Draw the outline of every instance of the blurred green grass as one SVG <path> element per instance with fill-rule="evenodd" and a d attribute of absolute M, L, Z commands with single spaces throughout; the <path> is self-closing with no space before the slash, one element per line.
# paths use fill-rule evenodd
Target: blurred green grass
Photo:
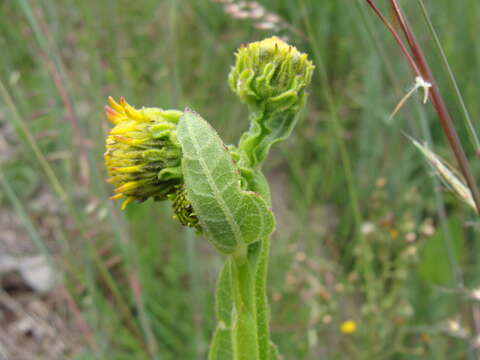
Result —
<path fill-rule="evenodd" d="M 362 1 L 314 0 L 261 1 L 267 10 L 282 17 L 291 26 L 278 32 L 257 30 L 252 20 L 234 19 L 225 14 L 221 4 L 210 1 L 166 0 L 156 1 L 22 0 L 0 2 L 0 125 L 6 139 L 7 129 L 14 129 L 16 135 L 6 140 L 16 153 L 1 163 L 2 204 L 17 212 L 35 242 L 66 275 L 65 283 L 81 309 L 89 328 L 83 334 L 87 348 L 77 359 L 204 359 L 213 327 L 213 291 L 221 260 L 204 241 L 172 221 L 168 204 L 148 202 L 119 212 L 119 204 L 107 200 L 112 189 L 103 180 L 106 176 L 103 164 L 104 137 L 109 128 L 102 111 L 108 95 L 126 97 L 134 106 L 191 107 L 211 122 L 227 142 L 234 141 L 247 126 L 246 111 L 230 91 L 226 80 L 235 49 L 242 43 L 273 35 L 285 36 L 302 50 L 310 53 L 317 66 L 307 108 L 291 140 L 275 149 L 267 168 L 273 186 L 274 206 L 280 223 L 273 241 L 270 290 L 273 336 L 285 359 L 472 359 L 473 352 L 472 336 L 459 336 L 448 329 L 446 321 L 457 317 L 470 327 L 472 305 L 465 289 L 478 285 L 480 266 L 475 254 L 480 250 L 474 215 L 431 176 L 431 170 L 403 133 L 422 139 L 433 138 L 436 152 L 452 160 L 433 110 L 412 100 L 394 120 L 388 120 L 390 112 L 414 81 L 391 38 Z M 446 0 L 427 1 L 429 10 L 474 120 L 480 112 L 478 22 L 480 7 L 476 0 L 463 0 L 461 4 Z M 412 2 L 404 4 L 427 52 L 470 155 L 474 169 L 478 168 L 456 100 L 417 5 Z M 64 204 L 64 226 L 55 230 L 53 238 L 45 238 L 35 229 L 40 219 L 30 216 L 29 199 L 45 185 Z M 341 334 L 339 325 L 350 318 L 358 322 L 357 334 Z M 461 250 L 448 253 L 445 240 Z"/>

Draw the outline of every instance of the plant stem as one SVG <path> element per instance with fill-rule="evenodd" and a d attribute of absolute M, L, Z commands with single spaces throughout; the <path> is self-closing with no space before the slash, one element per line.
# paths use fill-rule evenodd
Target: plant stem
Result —
<path fill-rule="evenodd" d="M 270 348 L 269 309 L 268 303 L 267 290 L 268 271 L 271 239 L 270 236 L 260 240 L 261 242 L 257 255 L 249 258 L 249 262 L 253 264 L 254 272 L 254 282 L 255 296 L 257 333 L 259 356 L 259 360 L 270 360 Z M 257 170 L 253 172 L 249 185 L 250 190 L 254 191 L 260 194 L 271 207 L 271 196 L 269 184 L 260 169 L 262 163 L 260 163 Z"/>
<path fill-rule="evenodd" d="M 261 240 L 261 243 L 255 268 L 255 292 L 256 310 L 257 332 L 260 360 L 269 360 L 271 356 L 270 351 L 271 342 L 270 339 L 269 314 L 269 309 L 267 291 L 268 270 L 269 262 L 271 238 L 267 237 Z M 271 207 L 271 194 L 268 182 L 260 169 L 260 163 L 250 184 L 251 189 L 259 193 Z"/>
<path fill-rule="evenodd" d="M 257 325 L 260 360 L 268 360 L 270 356 L 270 341 L 269 318 L 269 313 L 267 293 L 267 285 L 268 269 L 270 249 L 270 236 L 262 240 L 261 248 L 256 272 L 255 277 L 256 307 Z"/>
<path fill-rule="evenodd" d="M 240 245 L 238 251 L 231 255 L 230 259 L 232 288 L 234 307 L 234 322 L 232 332 L 232 336 L 234 360 L 258 360 L 259 356 L 255 296 L 255 284 L 251 270 L 251 266 L 247 257 L 247 245 Z"/>
<path fill-rule="evenodd" d="M 368 4 L 384 24 L 394 37 L 398 44 L 401 50 L 412 69 L 417 76 L 421 76 L 421 72 L 399 35 L 393 26 L 386 18 L 380 10 L 373 0 L 366 0 Z"/>

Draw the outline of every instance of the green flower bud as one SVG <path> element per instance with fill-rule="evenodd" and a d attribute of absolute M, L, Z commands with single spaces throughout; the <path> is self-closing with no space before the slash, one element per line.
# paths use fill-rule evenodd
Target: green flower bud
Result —
<path fill-rule="evenodd" d="M 282 40 L 276 37 L 272 37 L 267 39 L 242 46 L 236 53 L 236 63 L 230 72 L 229 79 L 231 88 L 240 98 L 244 102 L 255 110 L 280 111 L 290 110 L 297 111 L 303 100 L 304 88 L 310 83 L 314 67 L 313 63 L 308 60 L 307 54 L 302 53 Z"/>
<path fill-rule="evenodd" d="M 122 96 L 119 104 L 109 97 L 110 106 L 106 107 L 107 118 L 115 124 L 106 141 L 105 163 L 110 177 L 107 181 L 116 186 L 114 199 L 125 198 L 122 209 L 134 200 L 142 202 L 151 197 L 157 200 L 164 200 L 170 195 L 176 193 L 179 185 L 183 184 L 183 177 L 181 169 L 181 147 L 177 140 L 176 128 L 182 112 L 174 110 L 164 110 L 157 108 L 148 108 L 136 109 L 127 103 Z"/>

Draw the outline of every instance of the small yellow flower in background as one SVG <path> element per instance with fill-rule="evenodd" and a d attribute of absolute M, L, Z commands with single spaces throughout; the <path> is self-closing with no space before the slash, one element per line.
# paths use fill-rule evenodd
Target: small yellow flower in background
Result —
<path fill-rule="evenodd" d="M 352 334 L 356 332 L 357 330 L 357 324 L 356 322 L 352 320 L 348 320 L 348 321 L 343 322 L 340 328 L 341 332 L 345 334 Z"/>
<path fill-rule="evenodd" d="M 423 334 L 420 334 L 420 340 L 423 342 L 429 342 L 431 339 L 430 335 L 425 333 L 421 333 Z"/>
<path fill-rule="evenodd" d="M 389 231 L 390 235 L 393 240 L 397 239 L 400 233 L 399 232 L 397 229 L 390 229 Z"/>

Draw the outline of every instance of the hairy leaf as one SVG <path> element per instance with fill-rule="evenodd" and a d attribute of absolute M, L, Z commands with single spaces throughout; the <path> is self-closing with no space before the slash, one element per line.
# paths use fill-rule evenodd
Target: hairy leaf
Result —
<path fill-rule="evenodd" d="M 218 323 L 213 338 L 209 353 L 209 360 L 233 360 L 232 330 L 231 332 L 233 305 L 231 279 L 229 262 L 226 262 L 219 277 L 217 285 L 215 310 Z"/>
<path fill-rule="evenodd" d="M 232 344 L 231 333 L 231 329 L 224 329 L 219 325 L 215 331 L 214 337 L 209 351 L 209 355 L 208 360 L 233 360 L 234 358 Z"/>
<path fill-rule="evenodd" d="M 216 247 L 220 251 L 227 254 L 234 252 L 238 245 L 251 243 L 271 234 L 274 228 L 274 216 L 262 197 L 255 193 L 242 190 L 240 186 L 240 177 L 239 172 L 230 154 L 220 138 L 212 127 L 196 113 L 187 109 L 181 119 L 178 126 L 178 139 L 182 147 L 183 154 L 182 161 L 182 168 L 187 189 L 188 198 L 192 204 L 195 214 L 199 219 L 201 226 L 207 237 Z"/>

